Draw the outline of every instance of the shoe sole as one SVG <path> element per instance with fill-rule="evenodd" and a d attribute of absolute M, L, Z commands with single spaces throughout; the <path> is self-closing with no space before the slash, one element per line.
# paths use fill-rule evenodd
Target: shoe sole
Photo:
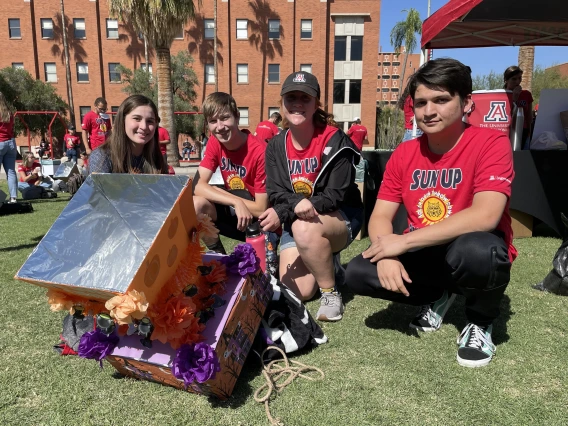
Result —
<path fill-rule="evenodd" d="M 410 328 L 425 332 L 431 332 L 436 331 L 440 329 L 442 324 L 443 324 L 443 319 L 445 316 L 450 307 L 453 303 L 456 297 L 455 293 L 450 296 L 450 297 L 446 303 L 445 309 L 441 315 L 442 317 L 442 321 L 440 324 L 437 328 L 433 327 L 423 327 L 415 325 L 412 323 L 409 324 L 409 328 Z"/>
<path fill-rule="evenodd" d="M 338 321 L 342 319 L 342 315 L 336 316 L 337 317 L 328 318 L 328 317 L 324 315 L 321 315 L 317 317 L 318 322 L 319 321 L 330 322 L 334 322 Z"/>
<path fill-rule="evenodd" d="M 458 364 L 465 367 L 474 368 L 483 367 L 487 365 L 491 362 L 492 358 L 489 358 L 481 360 L 476 361 L 472 360 L 463 359 L 457 355 L 457 360 Z"/>

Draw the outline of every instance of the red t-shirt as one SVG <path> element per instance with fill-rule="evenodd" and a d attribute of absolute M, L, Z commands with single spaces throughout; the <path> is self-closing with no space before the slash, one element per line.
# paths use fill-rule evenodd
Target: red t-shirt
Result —
<path fill-rule="evenodd" d="M 40 163 L 35 161 L 34 161 L 31 167 L 25 167 L 21 162 L 18 166 L 18 173 L 20 172 L 24 172 L 26 177 L 31 175 L 32 171 L 37 167 L 41 167 Z M 36 179 L 32 179 L 27 182 L 31 185 L 35 184 L 35 183 L 38 179 L 37 177 Z M 25 180 L 20 177 L 20 182 L 24 182 Z"/>
<path fill-rule="evenodd" d="M 405 125 L 405 129 L 409 130 L 413 129 L 414 114 L 412 97 L 409 94 L 405 100 L 404 105 L 403 111 L 404 109 Z"/>
<path fill-rule="evenodd" d="M 80 144 L 80 140 L 78 136 L 76 135 L 71 135 L 67 133 L 64 135 L 64 139 L 66 146 L 67 149 L 72 149 L 78 147 Z"/>
<path fill-rule="evenodd" d="M 158 133 L 159 141 L 163 141 L 170 140 L 170 136 L 168 130 L 162 127 L 158 127 Z M 160 144 L 159 146 L 162 154 L 166 154 L 167 152 L 167 146 L 164 144 Z"/>
<path fill-rule="evenodd" d="M 512 181 L 514 176 L 512 153 L 509 139 L 503 132 L 471 126 L 467 126 L 461 140 L 452 150 L 442 155 L 434 154 L 429 150 L 427 135 L 400 145 L 396 148 L 387 164 L 377 198 L 383 200 L 405 204 L 409 226 L 407 232 L 440 222 L 453 214 L 471 206 L 474 194 L 485 191 L 501 192 L 510 198 Z M 509 210 L 509 200 L 496 229 L 503 231 L 505 242 L 509 248 L 509 256 L 512 262 L 518 253 L 512 243 L 513 238 Z"/>
<path fill-rule="evenodd" d="M 241 130 L 248 135 L 247 141 L 242 147 L 235 151 L 230 151 L 212 135 L 208 141 L 205 156 L 199 165 L 215 172 L 219 166 L 223 177 L 225 188 L 228 190 L 247 189 L 254 199 L 256 193 L 266 193 L 266 186 L 265 157 L 266 143 L 260 141 L 247 130 Z"/>
<path fill-rule="evenodd" d="M 367 138 L 367 131 L 366 127 L 358 124 L 352 125 L 347 134 L 352 140 L 359 150 L 361 150 L 363 145 L 364 140 Z"/>
<path fill-rule="evenodd" d="M 12 139 L 14 136 L 13 130 L 14 124 L 14 116 L 10 113 L 10 118 L 8 122 L 0 122 L 0 142 L 3 142 Z"/>
<path fill-rule="evenodd" d="M 89 111 L 84 117 L 82 124 L 82 129 L 88 132 L 90 148 L 93 150 L 104 143 L 109 135 L 112 128 L 112 126 L 110 118 L 103 119 L 98 114 L 93 111 Z"/>
<path fill-rule="evenodd" d="M 522 90 L 516 102 L 516 103 L 519 108 L 523 108 L 524 118 L 524 129 L 529 128 L 532 122 L 532 106 L 533 98 L 531 92 L 526 90 Z"/>
<path fill-rule="evenodd" d="M 321 160 L 323 152 L 330 138 L 338 129 L 331 126 L 327 126 L 324 128 L 316 128 L 310 144 L 303 150 L 296 149 L 293 145 L 290 131 L 286 136 L 286 150 L 290 177 L 295 193 L 301 193 L 307 198 L 312 196 L 315 181 L 322 167 L 322 162 Z"/>
<path fill-rule="evenodd" d="M 279 128 L 275 124 L 268 120 L 260 122 L 257 126 L 256 131 L 255 130 L 256 136 L 259 140 L 267 142 L 273 137 L 279 133 Z"/>

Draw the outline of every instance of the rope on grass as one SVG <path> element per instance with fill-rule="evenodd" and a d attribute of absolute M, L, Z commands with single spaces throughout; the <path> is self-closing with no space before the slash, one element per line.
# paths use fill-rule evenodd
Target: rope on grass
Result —
<path fill-rule="evenodd" d="M 313 381 L 318 380 L 322 380 L 326 377 L 321 369 L 313 366 L 309 366 L 294 360 L 288 360 L 284 351 L 275 346 L 269 346 L 261 353 L 261 361 L 263 365 L 262 373 L 266 382 L 257 389 L 254 395 L 255 402 L 264 403 L 267 417 L 270 422 L 271 426 L 283 426 L 283 424 L 279 419 L 272 416 L 269 407 L 269 402 L 275 391 L 279 393 L 298 377 Z M 264 366 L 264 355 L 269 350 L 276 350 L 282 355 L 283 359 L 273 360 Z M 306 374 L 312 372 L 318 372 L 320 377 L 311 377 Z M 278 364 L 283 363 L 283 365 Z"/>

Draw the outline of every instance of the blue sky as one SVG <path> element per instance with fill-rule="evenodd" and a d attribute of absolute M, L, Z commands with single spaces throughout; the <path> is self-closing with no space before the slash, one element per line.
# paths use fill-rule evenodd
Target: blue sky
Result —
<path fill-rule="evenodd" d="M 494 48 L 459 49 L 446 49 L 434 50 L 434 58 L 441 57 L 452 57 L 471 67 L 473 76 L 487 74 L 492 70 L 501 73 L 509 66 L 517 64 L 518 56 L 518 47 L 496 47 Z M 381 11 L 380 36 L 379 44 L 384 52 L 394 50 L 390 44 L 390 32 L 395 23 L 405 19 L 406 15 L 403 9 L 416 8 L 423 20 L 427 17 L 427 6 L 428 0 L 382 0 Z M 568 47 L 535 47 L 535 65 L 546 67 L 556 64 L 568 62 Z M 449 0 L 431 0 L 431 10 L 432 14 L 444 5 Z"/>

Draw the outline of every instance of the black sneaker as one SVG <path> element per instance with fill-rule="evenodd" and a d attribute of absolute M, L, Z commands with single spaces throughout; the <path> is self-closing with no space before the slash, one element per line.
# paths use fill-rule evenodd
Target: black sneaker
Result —
<path fill-rule="evenodd" d="M 443 318 L 455 299 L 456 295 L 454 294 L 449 294 L 446 290 L 441 298 L 437 301 L 431 304 L 422 306 L 419 312 L 409 325 L 409 327 L 425 332 L 437 331 L 442 326 Z"/>
<path fill-rule="evenodd" d="M 491 335 L 492 329 L 492 325 L 481 327 L 470 322 L 461 333 L 457 340 L 459 346 L 457 354 L 457 360 L 460 365 L 468 367 L 481 367 L 489 364 L 496 350 L 496 348 L 492 341 Z"/>

